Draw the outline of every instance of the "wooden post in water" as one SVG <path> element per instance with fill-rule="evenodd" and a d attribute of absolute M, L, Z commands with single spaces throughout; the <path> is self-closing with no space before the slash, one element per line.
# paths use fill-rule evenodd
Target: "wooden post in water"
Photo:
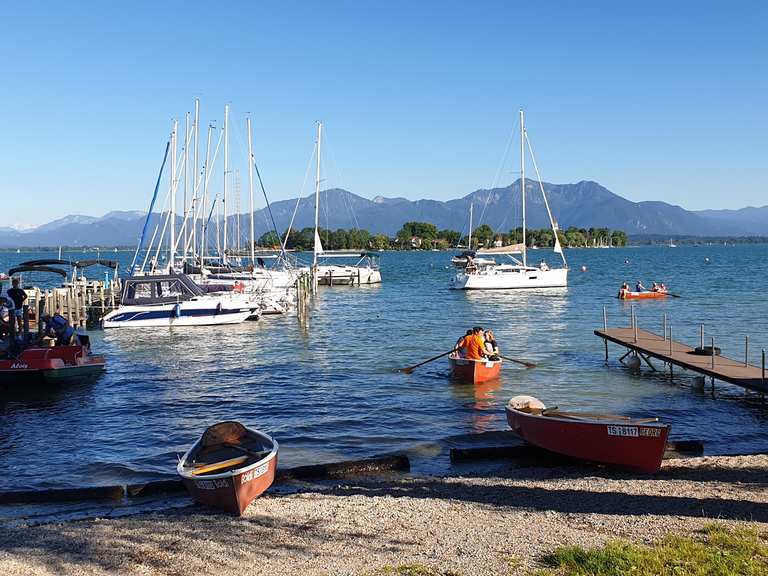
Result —
<path fill-rule="evenodd" d="M 29 331 L 29 305 L 24 304 L 22 308 L 22 315 L 23 323 L 22 321 L 23 329 L 22 337 L 25 341 L 28 339 Z"/>
<path fill-rule="evenodd" d="M 748 366 L 748 357 L 749 339 L 748 335 L 746 336 L 745 337 L 745 352 L 744 367 Z"/>
<path fill-rule="evenodd" d="M 38 303 L 37 320 L 37 329 L 38 339 L 42 338 L 43 332 L 43 316 L 45 315 L 45 311 L 47 302 L 47 297 L 43 296 Z"/>
<path fill-rule="evenodd" d="M 604 329 L 606 332 L 608 327 L 607 320 L 607 309 L 605 305 L 603 307 L 603 321 Z M 604 342 L 605 354 L 605 362 L 606 367 L 608 364 L 608 342 L 607 338 L 603 338 Z"/>

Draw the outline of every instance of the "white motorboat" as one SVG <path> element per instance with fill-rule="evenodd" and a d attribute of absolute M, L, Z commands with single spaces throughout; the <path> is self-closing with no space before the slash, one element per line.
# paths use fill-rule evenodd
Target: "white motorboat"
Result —
<path fill-rule="evenodd" d="M 475 289 L 530 289 L 567 287 L 568 266 L 557 233 L 558 227 L 550 209 L 528 137 L 525 129 L 524 116 L 521 109 L 520 114 L 521 138 L 520 144 L 521 160 L 521 169 L 520 188 L 522 207 L 522 243 L 512 245 L 489 248 L 482 248 L 474 252 L 469 252 L 459 261 L 455 262 L 457 268 L 450 282 L 450 288 L 466 290 Z M 525 177 L 525 155 L 526 143 L 538 178 L 538 186 L 542 195 L 554 236 L 554 252 L 560 255 L 563 266 L 559 268 L 551 268 L 543 260 L 538 267 L 528 265 L 526 239 L 526 219 L 525 204 L 527 183 Z M 512 263 L 497 263 L 496 257 L 507 256 Z"/>
<path fill-rule="evenodd" d="M 185 274 L 135 276 L 124 280 L 121 304 L 119 308 L 107 314 L 103 319 L 103 328 L 195 326 L 234 324 L 241 323 L 247 319 L 258 315 L 258 308 L 248 296 L 234 293 L 206 293 Z"/>

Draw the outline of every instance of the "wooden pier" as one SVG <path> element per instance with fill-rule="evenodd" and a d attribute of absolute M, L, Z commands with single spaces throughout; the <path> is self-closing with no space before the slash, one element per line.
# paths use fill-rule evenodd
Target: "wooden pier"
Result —
<path fill-rule="evenodd" d="M 605 327 L 601 330 L 595 330 L 594 334 L 603 339 L 606 346 L 606 361 L 608 341 L 628 349 L 624 357 L 632 353 L 639 356 L 651 369 L 658 371 L 650 359 L 656 359 L 667 364 L 671 373 L 673 365 L 712 378 L 762 393 L 768 392 L 768 384 L 765 367 L 765 350 L 762 351 L 762 367 L 749 364 L 745 355 L 745 360 L 741 361 L 715 354 L 714 342 L 710 348 L 711 354 L 696 353 L 696 349 L 686 344 L 672 340 L 671 334 L 662 336 L 646 330 L 639 329 L 633 314 L 633 327 L 609 328 Z"/>

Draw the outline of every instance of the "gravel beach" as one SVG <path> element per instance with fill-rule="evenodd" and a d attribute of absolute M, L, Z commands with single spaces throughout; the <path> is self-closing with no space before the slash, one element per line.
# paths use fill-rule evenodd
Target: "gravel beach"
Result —
<path fill-rule="evenodd" d="M 62 575 L 153 574 L 191 576 L 212 574 L 342 575 L 375 574 L 386 566 L 417 563 L 438 571 L 462 575 L 523 574 L 536 567 L 537 557 L 567 543 L 593 547 L 617 536 L 645 544 L 670 533 L 688 534 L 713 521 L 764 527 L 768 521 L 768 455 L 722 457 L 706 457 L 665 461 L 659 475 L 648 477 L 586 466 L 507 466 L 491 475 L 464 474 L 456 477 L 408 477 L 351 481 L 315 487 L 287 495 L 268 495 L 256 501 L 242 518 L 232 518 L 195 507 L 126 517 L 0 529 L 0 575 Z"/>

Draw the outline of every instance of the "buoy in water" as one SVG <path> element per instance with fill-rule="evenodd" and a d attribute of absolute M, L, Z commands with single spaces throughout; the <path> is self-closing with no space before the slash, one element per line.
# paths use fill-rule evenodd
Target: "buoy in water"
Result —
<path fill-rule="evenodd" d="M 582 265 L 581 267 L 581 271 L 584 272 L 588 271 L 587 270 L 587 266 L 586 265 Z"/>
<path fill-rule="evenodd" d="M 705 257 L 704 261 L 706 262 L 704 263 L 710 263 L 710 261 L 709 257 Z"/>
<path fill-rule="evenodd" d="M 627 257 L 624 262 L 625 264 L 629 264 L 630 262 L 630 261 Z"/>

